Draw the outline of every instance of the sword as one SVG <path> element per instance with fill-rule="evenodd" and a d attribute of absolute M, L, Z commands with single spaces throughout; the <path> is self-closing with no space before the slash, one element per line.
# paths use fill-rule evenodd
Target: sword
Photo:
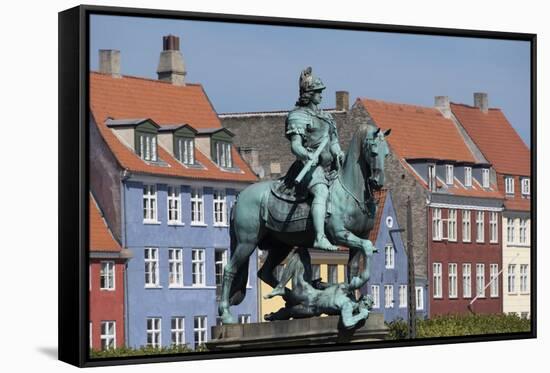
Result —
<path fill-rule="evenodd" d="M 323 150 L 327 144 L 329 140 L 328 136 L 325 136 L 313 154 L 313 158 L 307 161 L 301 171 L 295 179 L 295 184 L 299 184 L 305 176 L 306 174 L 311 168 L 315 160 L 316 161 L 317 161 L 320 154 Z"/>

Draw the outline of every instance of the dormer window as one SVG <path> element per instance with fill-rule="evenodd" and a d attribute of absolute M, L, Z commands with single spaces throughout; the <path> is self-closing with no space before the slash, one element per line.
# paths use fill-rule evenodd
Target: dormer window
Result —
<path fill-rule="evenodd" d="M 215 162 L 221 167 L 227 168 L 231 168 L 232 166 L 231 144 L 227 142 L 216 141 L 214 145 L 215 149 Z"/>
<path fill-rule="evenodd" d="M 428 165 L 428 187 L 430 191 L 436 191 L 437 184 L 436 181 L 436 166 L 434 165 Z"/>
<path fill-rule="evenodd" d="M 505 193 L 513 195 L 514 193 L 514 178 L 510 176 L 506 176 L 508 177 L 505 177 Z"/>
<path fill-rule="evenodd" d="M 483 188 L 489 188 L 490 186 L 490 178 L 489 169 L 482 169 L 482 184 Z"/>
<path fill-rule="evenodd" d="M 472 185 L 472 168 L 470 167 L 464 167 L 464 185 L 467 187 L 471 187 Z"/>
<path fill-rule="evenodd" d="M 454 178 L 454 169 L 453 165 L 446 165 L 446 184 L 451 185 L 453 184 Z"/>
<path fill-rule="evenodd" d="M 142 159 L 146 161 L 157 162 L 158 160 L 158 135 L 160 126 L 151 119 L 146 118 L 134 119 L 116 119 L 108 118 L 106 121 L 107 126 L 113 129 L 114 134 L 124 143 L 130 148 Z"/>
<path fill-rule="evenodd" d="M 194 138 L 185 138 L 181 137 L 176 139 L 176 158 L 181 162 L 185 164 L 191 165 L 195 163 L 194 156 Z"/>
<path fill-rule="evenodd" d="M 139 144 L 138 153 L 141 158 L 147 161 L 157 161 L 157 146 L 156 135 L 152 134 L 139 134 L 138 136 L 139 140 Z"/>
<path fill-rule="evenodd" d="M 521 191 L 523 196 L 529 196 L 530 194 L 530 179 L 528 178 L 522 178 L 521 181 Z"/>

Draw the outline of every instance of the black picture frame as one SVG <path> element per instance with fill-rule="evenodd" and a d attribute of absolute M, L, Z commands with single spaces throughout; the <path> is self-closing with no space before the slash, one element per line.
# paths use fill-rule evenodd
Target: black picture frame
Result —
<path fill-rule="evenodd" d="M 537 115 L 536 76 L 537 38 L 535 34 L 376 24 L 221 14 L 147 9 L 94 6 L 82 5 L 59 13 L 59 177 L 59 332 L 59 360 L 81 367 L 86 367 L 225 358 L 381 348 L 537 338 L 537 309 L 536 224 L 531 224 L 531 332 L 523 333 L 421 339 L 323 346 L 277 348 L 270 350 L 241 350 L 229 352 L 216 352 L 122 358 L 90 359 L 88 343 L 88 246 L 89 238 L 88 219 L 89 213 L 87 199 L 89 183 L 88 146 L 89 106 L 89 44 L 90 32 L 89 17 L 94 14 L 208 21 L 334 29 L 377 31 L 390 33 L 453 36 L 528 41 L 531 46 L 531 165 L 532 188 L 531 220 L 536 223 L 537 174 L 537 136 L 536 131 Z"/>

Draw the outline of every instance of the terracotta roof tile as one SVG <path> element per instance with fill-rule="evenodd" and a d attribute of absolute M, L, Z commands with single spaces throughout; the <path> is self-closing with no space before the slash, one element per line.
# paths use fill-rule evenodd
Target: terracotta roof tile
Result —
<path fill-rule="evenodd" d="M 369 234 L 369 240 L 375 245 L 382 218 L 384 208 L 387 194 L 387 189 L 382 189 L 382 190 L 374 192 L 374 198 L 378 201 L 377 206 L 377 210 L 374 225 L 372 229 Z"/>
<path fill-rule="evenodd" d="M 109 117 L 115 119 L 140 118 L 150 118 L 161 126 L 177 123 L 187 123 L 195 129 L 208 128 L 223 128 L 202 87 L 196 84 L 189 84 L 183 87 L 160 81 L 124 76 L 120 78 L 114 78 L 110 76 L 91 72 L 90 77 L 90 103 L 92 114 L 100 132 L 121 166 L 134 172 L 159 175 L 211 180 L 219 180 L 249 182 L 257 181 L 257 178 L 249 167 L 236 150 L 232 147 L 232 156 L 235 168 L 241 170 L 237 172 L 223 170 L 196 148 L 196 160 L 202 164 L 204 168 L 190 168 L 183 165 L 163 148 L 159 146 L 158 158 L 166 163 L 166 167 L 151 164 L 144 161 L 133 151 L 122 143 L 110 128 L 106 126 L 105 122 Z"/>
<path fill-rule="evenodd" d="M 488 161 L 492 163 L 497 172 L 502 173 L 527 176 L 530 175 L 530 150 L 523 141 L 508 121 L 500 109 L 490 108 L 487 113 L 481 112 L 478 108 L 462 104 L 451 103 L 452 112 L 478 147 Z"/>
<path fill-rule="evenodd" d="M 417 159 L 424 158 L 444 160 L 452 160 L 470 162 L 475 162 L 474 157 L 468 149 L 452 120 L 444 118 L 438 110 L 434 108 L 400 104 L 368 99 L 360 100 L 376 124 L 383 129 L 392 129 L 391 134 L 388 138 L 389 146 L 401 157 L 407 159 Z"/>
<path fill-rule="evenodd" d="M 100 212 L 99 208 L 90 192 L 89 199 L 89 208 L 90 218 L 89 222 L 90 236 L 90 251 L 95 252 L 121 252 L 121 245 L 115 240 Z"/>

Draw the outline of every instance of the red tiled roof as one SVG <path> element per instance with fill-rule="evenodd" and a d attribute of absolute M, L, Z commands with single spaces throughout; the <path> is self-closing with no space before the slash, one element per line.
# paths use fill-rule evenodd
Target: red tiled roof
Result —
<path fill-rule="evenodd" d="M 196 160 L 206 168 L 189 168 L 181 164 L 167 151 L 159 146 L 159 159 L 167 163 L 167 167 L 149 164 L 141 159 L 138 155 L 119 140 L 112 130 L 105 125 L 106 119 L 150 118 L 161 126 L 170 124 L 187 123 L 196 129 L 207 128 L 222 128 L 220 122 L 201 85 L 195 84 L 188 84 L 184 86 L 175 86 L 170 83 L 142 78 L 124 76 L 118 79 L 107 75 L 91 72 L 90 77 L 90 105 L 92 114 L 101 134 L 121 166 L 135 172 L 169 176 L 213 180 L 219 180 L 249 182 L 253 182 L 258 179 L 233 147 L 232 156 L 234 165 L 241 172 L 234 172 L 224 171 L 196 148 Z"/>
<path fill-rule="evenodd" d="M 510 199 L 506 198 L 504 202 L 506 211 L 507 210 L 520 211 L 531 211 L 531 201 L 530 199 L 520 198 L 516 198 Z"/>
<path fill-rule="evenodd" d="M 375 244 L 380 226 L 383 212 L 387 194 L 387 189 L 382 189 L 382 190 L 374 192 L 374 197 L 378 202 L 376 215 L 374 225 L 372 229 L 369 234 L 369 240 L 374 244 Z"/>
<path fill-rule="evenodd" d="M 388 138 L 388 142 L 393 151 L 403 158 L 408 159 L 418 159 L 423 158 L 475 162 L 474 157 L 468 149 L 452 120 L 444 118 L 438 109 L 411 105 L 400 104 L 368 99 L 359 99 L 376 124 L 383 129 L 392 129 L 391 134 Z"/>
<path fill-rule="evenodd" d="M 95 252 L 121 252 L 121 247 L 119 244 L 114 238 L 104 220 L 97 204 L 90 192 L 89 199 L 89 205 L 90 219 L 89 223 L 90 235 L 90 251 Z"/>
<path fill-rule="evenodd" d="M 457 104 L 451 103 L 452 112 L 478 147 L 485 157 L 493 166 L 497 172 L 501 173 L 526 176 L 530 175 L 530 151 L 523 141 L 508 121 L 500 109 L 489 109 L 487 113 L 481 112 L 478 108 L 462 104 Z"/>

